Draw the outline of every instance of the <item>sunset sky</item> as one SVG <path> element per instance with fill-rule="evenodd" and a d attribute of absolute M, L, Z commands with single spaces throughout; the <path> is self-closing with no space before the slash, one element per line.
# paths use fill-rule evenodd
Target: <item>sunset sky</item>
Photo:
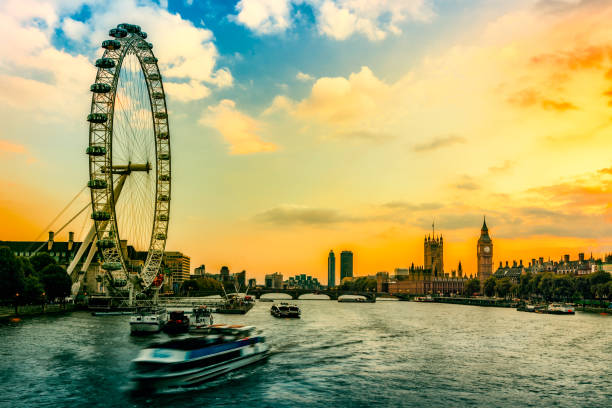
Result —
<path fill-rule="evenodd" d="M 354 251 L 356 276 L 423 263 L 423 236 L 431 231 L 432 219 L 445 239 L 445 272 L 450 272 L 461 261 L 467 274 L 476 273 L 476 243 L 485 213 L 494 246 L 494 263 L 544 256 L 556 259 L 569 252 L 573 260 L 581 251 L 599 256 L 612 250 L 612 2 L 603 0 L 284 0 L 201 1 L 3 0 L 0 5 L 0 144 L 0 240 L 34 240 L 88 180 L 87 133 L 95 61 L 109 29 L 123 22 L 139 24 L 148 35 L 160 64 L 168 100 L 172 155 L 172 206 L 167 248 L 190 255 L 192 268 L 202 264 L 214 274 L 225 264 L 234 272 L 244 269 L 261 283 L 265 273 L 310 274 L 327 283 L 327 255 L 330 249 Z M 86 229 L 87 213 L 68 228 L 82 238 Z M 58 229 L 71 215 L 69 210 L 52 228 Z M 85 193 L 76 201 L 87 202 Z"/>

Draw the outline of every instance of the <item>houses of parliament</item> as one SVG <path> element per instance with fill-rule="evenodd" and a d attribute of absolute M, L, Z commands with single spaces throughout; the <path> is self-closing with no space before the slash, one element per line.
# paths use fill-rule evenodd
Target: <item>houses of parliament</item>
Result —
<path fill-rule="evenodd" d="M 379 291 L 394 293 L 419 294 L 434 294 L 441 293 L 445 294 L 462 293 L 464 285 L 468 278 L 464 273 L 460 261 L 457 268 L 445 273 L 443 256 L 444 250 L 444 241 L 442 235 L 436 236 L 434 230 L 431 235 L 424 236 L 424 259 L 423 266 L 416 266 L 412 264 L 408 269 L 397 268 L 392 276 L 385 272 L 377 273 L 377 285 Z M 489 235 L 485 219 L 482 226 L 476 250 L 477 260 L 477 276 L 481 283 L 492 275 L 493 242 Z"/>

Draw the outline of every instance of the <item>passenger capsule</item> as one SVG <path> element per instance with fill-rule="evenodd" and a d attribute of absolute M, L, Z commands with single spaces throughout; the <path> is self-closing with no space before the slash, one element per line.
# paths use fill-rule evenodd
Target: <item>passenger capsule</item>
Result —
<path fill-rule="evenodd" d="M 162 181 L 170 181 L 170 175 L 166 174 L 163 174 L 159 176 L 159 180 Z"/>
<path fill-rule="evenodd" d="M 161 76 L 159 74 L 155 73 L 148 75 L 148 79 L 152 81 L 157 81 L 161 79 Z"/>
<path fill-rule="evenodd" d="M 100 179 L 92 179 L 94 180 L 89 180 L 87 184 L 89 188 L 94 189 L 104 189 L 107 187 L 107 183 L 106 180 Z"/>
<path fill-rule="evenodd" d="M 162 99 L 164 98 L 164 94 L 161 92 L 157 91 L 152 93 L 152 98 L 155 99 Z"/>
<path fill-rule="evenodd" d="M 166 235 L 162 233 L 157 233 L 159 234 L 155 234 L 157 235 L 155 236 L 157 240 L 162 240 L 166 239 Z"/>
<path fill-rule="evenodd" d="M 106 262 L 102 264 L 102 268 L 108 271 L 114 271 L 122 269 L 122 265 L 121 262 Z"/>
<path fill-rule="evenodd" d="M 122 23 L 117 26 L 117 28 L 126 30 L 127 32 L 132 33 L 139 33 L 141 29 L 141 27 L 140 26 L 126 23 Z"/>
<path fill-rule="evenodd" d="M 86 154 L 93 156 L 102 156 L 106 154 L 106 148 L 103 146 L 99 146 L 93 145 L 95 146 L 88 146 L 86 150 Z"/>
<path fill-rule="evenodd" d="M 90 86 L 90 91 L 96 93 L 106 93 L 110 92 L 111 88 L 112 87 L 108 84 L 102 83 L 95 83 Z"/>
<path fill-rule="evenodd" d="M 148 57 L 145 57 L 141 60 L 146 64 L 152 64 L 157 63 L 158 59 L 156 57 L 146 56 Z"/>
<path fill-rule="evenodd" d="M 111 36 L 117 38 L 123 38 L 127 36 L 128 32 L 125 30 L 121 28 L 114 28 L 109 31 L 109 36 Z"/>
<path fill-rule="evenodd" d="M 150 50 L 151 48 L 150 43 L 144 42 L 139 42 L 136 46 L 136 48 L 143 50 Z"/>
<path fill-rule="evenodd" d="M 167 153 L 161 153 L 159 156 L 160 159 L 163 160 L 168 160 L 170 159 L 170 155 Z"/>
<path fill-rule="evenodd" d="M 163 202 L 168 202 L 169 200 L 169 196 L 167 195 L 161 195 L 158 197 L 158 201 Z"/>
<path fill-rule="evenodd" d="M 166 119 L 167 117 L 167 113 L 163 112 L 158 112 L 153 116 L 157 119 Z"/>
<path fill-rule="evenodd" d="M 111 59 L 107 58 L 103 58 L 96 60 L 95 65 L 96 67 L 105 69 L 109 69 L 115 67 L 115 61 Z"/>
<path fill-rule="evenodd" d="M 147 33 L 145 32 L 140 31 L 142 32 L 138 33 L 141 37 L 141 38 L 146 39 L 147 37 Z"/>
<path fill-rule="evenodd" d="M 109 213 L 105 211 L 94 211 L 91 216 L 92 219 L 96 221 L 108 221 L 110 218 L 110 213 Z"/>
<path fill-rule="evenodd" d="M 167 140 L 169 136 L 168 132 L 160 132 L 157 137 L 162 140 Z"/>
<path fill-rule="evenodd" d="M 87 116 L 87 120 L 91 123 L 97 123 L 97 124 L 101 123 L 105 123 L 108 119 L 108 117 L 106 113 L 92 113 L 94 114 L 90 114 Z"/>
<path fill-rule="evenodd" d="M 161 214 L 159 215 L 158 215 L 157 219 L 160 221 L 168 221 L 168 215 L 166 214 Z"/>
<path fill-rule="evenodd" d="M 120 49 L 121 45 L 121 42 L 117 40 L 106 40 L 102 42 L 102 48 L 104 48 L 108 50 L 116 50 Z"/>

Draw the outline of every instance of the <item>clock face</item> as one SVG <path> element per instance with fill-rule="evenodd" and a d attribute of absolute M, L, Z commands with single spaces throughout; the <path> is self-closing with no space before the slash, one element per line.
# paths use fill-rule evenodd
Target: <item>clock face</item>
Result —
<path fill-rule="evenodd" d="M 486 246 L 483 248 L 485 253 L 489 253 L 491 249 L 489 246 Z"/>

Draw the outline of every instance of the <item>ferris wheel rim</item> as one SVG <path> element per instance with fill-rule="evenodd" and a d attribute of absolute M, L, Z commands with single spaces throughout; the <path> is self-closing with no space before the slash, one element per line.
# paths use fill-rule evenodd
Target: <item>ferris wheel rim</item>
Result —
<path fill-rule="evenodd" d="M 91 194 L 92 216 L 95 226 L 98 249 L 103 259 L 103 268 L 108 276 L 114 281 L 119 277 L 124 279 L 126 284 L 130 281 L 130 274 L 127 267 L 127 259 L 121 247 L 121 233 L 118 223 L 116 204 L 119 198 L 115 196 L 123 187 L 125 180 L 137 166 L 145 165 L 128 163 L 124 174 L 115 182 L 113 147 L 115 112 L 119 79 L 125 58 L 129 55 L 134 55 L 138 60 L 138 64 L 145 81 L 149 100 L 155 148 L 155 197 L 152 225 L 146 259 L 141 270 L 137 275 L 140 286 L 143 290 L 150 287 L 159 274 L 167 238 L 170 208 L 171 176 L 171 162 L 167 105 L 160 71 L 151 44 L 145 41 L 147 35 L 140 31 L 140 27 L 128 24 L 120 24 L 116 29 L 112 29 L 109 34 L 116 39 L 103 41 L 102 46 L 105 50 L 103 56 L 96 61 L 97 71 L 95 83 L 91 87 L 92 95 L 89 132 L 89 183 Z M 147 162 L 146 172 L 152 168 L 152 164 Z"/>

